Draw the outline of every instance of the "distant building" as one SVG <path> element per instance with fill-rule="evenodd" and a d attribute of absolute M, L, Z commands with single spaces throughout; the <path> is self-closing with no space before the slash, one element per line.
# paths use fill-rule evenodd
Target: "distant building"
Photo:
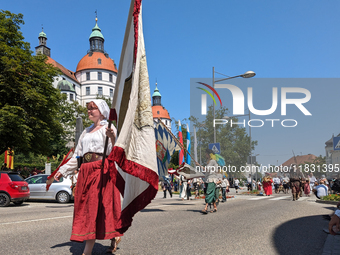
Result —
<path fill-rule="evenodd" d="M 305 164 L 307 162 L 311 163 L 312 162 L 317 158 L 315 155 L 311 154 L 306 154 L 308 155 L 297 155 L 292 157 L 281 165 L 289 167 L 294 164 L 298 165 L 297 166 L 301 164 Z"/>
<path fill-rule="evenodd" d="M 54 78 L 53 87 L 60 89 L 61 93 L 66 94 L 69 102 L 77 100 L 82 106 L 86 106 L 86 104 L 99 96 L 103 96 L 112 100 L 115 89 L 116 80 L 118 71 L 115 63 L 104 50 L 104 37 L 97 23 L 98 19 L 96 17 L 96 23 L 89 38 L 90 48 L 87 53 L 79 62 L 76 69 L 76 72 L 69 70 L 55 60 L 51 58 L 51 49 L 47 47 L 47 35 L 42 31 L 39 35 L 39 46 L 35 47 L 37 56 L 39 54 L 47 55 L 48 59 L 47 62 L 60 69 L 62 73 Z"/>
<path fill-rule="evenodd" d="M 328 165 L 332 164 L 334 168 L 335 163 L 336 165 L 337 163 L 339 167 L 340 165 L 340 151 L 338 150 L 334 150 L 333 142 L 334 134 L 331 139 L 325 142 L 326 161 L 326 165 Z M 338 138 L 340 135 L 339 133 L 337 136 Z"/>
<path fill-rule="evenodd" d="M 157 87 L 157 83 L 156 82 L 156 87 L 152 96 L 152 109 L 153 117 L 155 125 L 159 122 L 158 118 L 160 118 L 162 122 L 166 125 L 169 130 L 171 131 L 171 121 L 170 116 L 168 112 L 165 108 L 161 103 L 161 95 Z"/>

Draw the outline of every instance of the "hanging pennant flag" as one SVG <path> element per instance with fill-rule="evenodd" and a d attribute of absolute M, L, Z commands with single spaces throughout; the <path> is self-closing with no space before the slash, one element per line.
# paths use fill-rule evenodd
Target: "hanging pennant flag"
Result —
<path fill-rule="evenodd" d="M 191 144 L 190 137 L 189 127 L 187 123 L 187 131 L 186 136 L 187 142 L 186 146 L 187 144 L 187 152 L 188 152 L 190 152 L 191 148 Z M 188 153 L 187 154 L 186 161 L 187 164 L 190 165 L 191 159 L 191 158 Z"/>
<path fill-rule="evenodd" d="M 198 161 L 198 159 L 197 156 L 198 158 L 197 153 L 197 144 L 196 129 L 194 125 L 194 159 L 197 163 Z"/>
<path fill-rule="evenodd" d="M 114 146 L 108 158 L 109 168 L 113 178 L 116 178 L 116 185 L 122 197 L 120 218 L 117 224 L 117 228 L 120 233 L 124 233 L 131 225 L 133 216 L 139 211 L 145 208 L 157 194 L 159 177 L 158 176 L 155 141 L 155 135 L 152 112 L 150 90 L 142 25 L 142 9 L 141 0 L 132 0 L 130 8 L 118 72 L 116 87 L 113 100 L 112 107 L 117 114 L 117 123 L 118 137 Z"/>
<path fill-rule="evenodd" d="M 9 147 L 8 150 L 5 151 L 5 156 L 4 163 L 8 164 L 7 165 L 7 168 L 10 169 L 14 169 L 14 150 L 11 150 Z"/>
<path fill-rule="evenodd" d="M 178 147 L 176 142 L 169 133 L 164 126 L 160 123 L 158 123 L 155 128 L 156 148 L 157 157 L 158 173 L 161 180 L 164 176 L 168 175 L 168 165 L 169 167 L 171 157 Z"/>
<path fill-rule="evenodd" d="M 183 144 L 183 140 L 182 131 L 181 124 L 180 120 L 178 121 L 179 129 L 178 135 L 179 141 L 182 145 Z M 181 149 L 179 152 L 179 165 L 181 165 L 184 161 L 184 150 Z"/>

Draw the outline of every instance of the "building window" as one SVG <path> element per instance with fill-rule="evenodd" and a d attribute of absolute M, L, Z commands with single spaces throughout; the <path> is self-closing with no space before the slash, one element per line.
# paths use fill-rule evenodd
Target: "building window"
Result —
<path fill-rule="evenodd" d="M 157 110 L 157 114 L 160 114 L 159 110 L 158 112 Z"/>
<path fill-rule="evenodd" d="M 70 94 L 70 101 L 74 101 L 74 99 L 73 94 Z"/>
<path fill-rule="evenodd" d="M 98 95 L 103 95 L 103 91 L 102 87 L 98 87 Z"/>
<path fill-rule="evenodd" d="M 112 74 L 109 74 L 109 81 L 112 82 L 113 82 L 113 78 Z"/>
<path fill-rule="evenodd" d="M 90 87 L 86 87 L 86 95 L 90 95 Z"/>
<path fill-rule="evenodd" d="M 63 80 L 67 80 L 64 78 L 63 76 Z"/>
<path fill-rule="evenodd" d="M 98 58 L 98 65 L 101 65 L 101 60 L 102 59 Z"/>
<path fill-rule="evenodd" d="M 98 72 L 98 80 L 102 80 L 102 72 Z"/>
<path fill-rule="evenodd" d="M 113 89 L 110 89 L 110 96 L 112 99 L 113 95 Z"/>
<path fill-rule="evenodd" d="M 90 72 L 86 72 L 86 80 L 90 80 Z"/>

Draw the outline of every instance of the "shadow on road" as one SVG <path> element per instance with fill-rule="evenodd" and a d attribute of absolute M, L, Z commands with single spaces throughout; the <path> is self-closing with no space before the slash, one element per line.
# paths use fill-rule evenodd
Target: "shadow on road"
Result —
<path fill-rule="evenodd" d="M 164 210 L 160 209 L 144 209 L 139 212 L 164 212 Z"/>
<path fill-rule="evenodd" d="M 327 234 L 323 232 L 323 228 L 327 227 L 328 222 L 322 219 L 321 215 L 316 216 L 311 216 L 295 219 L 287 222 L 279 226 L 275 231 L 273 238 L 274 245 L 277 250 L 279 254 L 296 254 L 303 255 L 318 254 L 322 249 L 324 244 L 327 237 Z"/>
<path fill-rule="evenodd" d="M 82 254 L 85 244 L 86 243 L 69 242 L 65 242 L 67 243 L 62 243 L 51 247 L 52 249 L 62 247 L 69 246 L 70 248 L 70 253 L 73 254 Z M 97 254 L 105 254 L 106 250 L 109 246 L 109 242 L 107 246 L 103 246 L 102 244 L 96 242 L 94 246 L 92 254 L 94 255 Z M 107 240 L 109 241 L 111 240 Z"/>
<path fill-rule="evenodd" d="M 44 206 L 47 208 L 61 208 L 74 207 L 73 203 L 72 205 L 68 205 L 64 206 L 60 205 L 62 206 Z"/>

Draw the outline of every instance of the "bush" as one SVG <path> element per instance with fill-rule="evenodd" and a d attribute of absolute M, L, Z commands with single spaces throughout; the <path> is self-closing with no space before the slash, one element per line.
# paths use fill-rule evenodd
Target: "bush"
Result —
<path fill-rule="evenodd" d="M 320 200 L 327 201 L 340 201 L 340 195 L 338 194 L 331 194 L 327 196 L 325 196 Z"/>

